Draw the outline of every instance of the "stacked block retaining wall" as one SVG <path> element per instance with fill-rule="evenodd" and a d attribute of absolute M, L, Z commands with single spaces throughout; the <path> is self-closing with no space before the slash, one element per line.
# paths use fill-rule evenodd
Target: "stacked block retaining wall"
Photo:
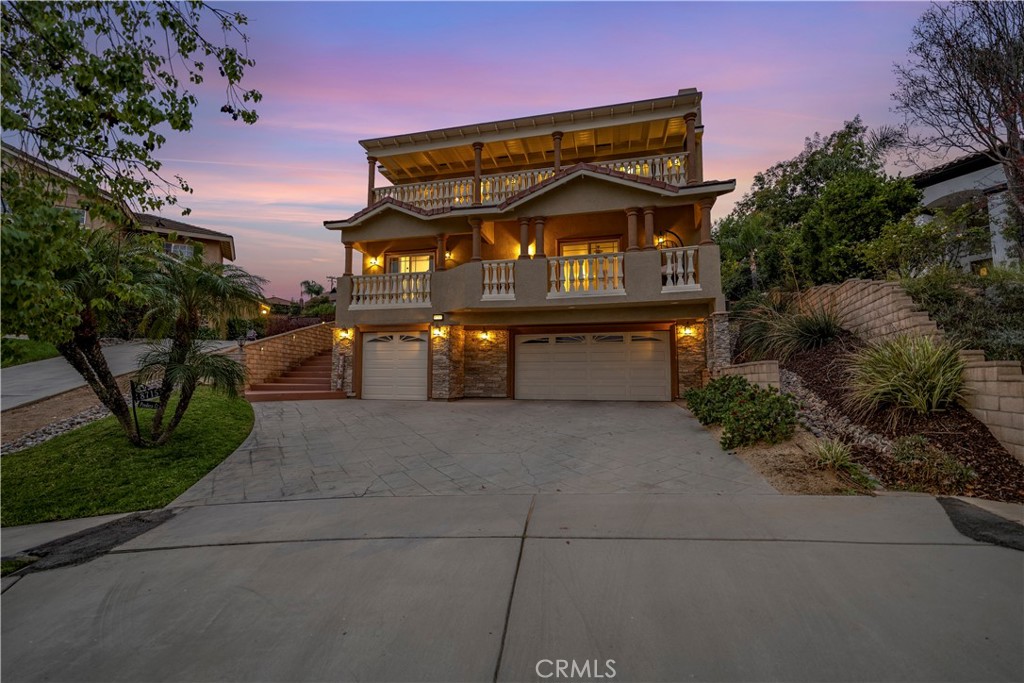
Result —
<path fill-rule="evenodd" d="M 247 373 L 247 386 L 268 382 L 313 356 L 332 348 L 332 326 L 322 323 L 299 329 L 247 343 L 244 348 L 244 360 Z"/>

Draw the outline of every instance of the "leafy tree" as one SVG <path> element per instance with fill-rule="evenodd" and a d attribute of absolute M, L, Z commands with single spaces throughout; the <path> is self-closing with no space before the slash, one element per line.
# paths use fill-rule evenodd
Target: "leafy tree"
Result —
<path fill-rule="evenodd" d="M 796 286 L 802 282 L 823 283 L 863 274 L 868 270 L 855 245 L 860 241 L 876 237 L 884 224 L 897 220 L 917 203 L 919 195 L 906 180 L 888 178 L 882 169 L 884 158 L 900 137 L 896 131 L 886 128 L 870 131 L 857 117 L 826 137 L 819 134 L 807 139 L 804 150 L 794 158 L 776 164 L 756 176 L 750 192 L 741 199 L 732 213 L 716 225 L 716 238 L 721 248 L 723 264 L 723 284 L 730 299 L 736 300 L 747 293 L 780 286 Z"/>
<path fill-rule="evenodd" d="M 911 150 L 945 157 L 950 149 L 983 153 L 1004 168 L 1016 220 L 1024 216 L 1024 44 L 1024 2 L 989 2 L 972 0 L 931 5 L 922 15 L 914 29 L 907 64 L 896 64 L 897 88 L 892 97 L 914 134 L 908 138 Z"/>
<path fill-rule="evenodd" d="M 0 286 L 5 330 L 54 344 L 118 418 L 133 443 L 142 439 L 124 418 L 128 411 L 101 353 L 98 330 L 118 303 L 138 303 L 145 290 L 136 272 L 146 248 L 104 231 L 81 230 L 75 217 L 59 205 L 76 204 L 94 220 L 117 230 L 135 225 L 135 210 L 155 210 L 177 202 L 177 193 L 192 191 L 184 178 L 164 179 L 157 155 L 169 132 L 189 132 L 198 100 L 190 88 L 204 83 L 208 61 L 226 83 L 226 101 L 220 109 L 236 120 L 253 124 L 258 116 L 251 107 L 261 99 L 260 92 L 239 87 L 245 70 L 254 64 L 245 54 L 244 14 L 214 9 L 203 2 L 2 2 L 0 24 L 0 118 L 5 138 L 44 163 L 4 158 L 2 180 L 5 211 L 0 230 L 3 263 Z M 209 41 L 201 30 L 205 21 L 221 32 L 223 44 Z"/>
<path fill-rule="evenodd" d="M 183 259 L 164 254 L 160 254 L 161 268 L 150 276 L 147 283 L 150 293 L 149 308 L 143 325 L 157 337 L 170 336 L 170 345 L 154 344 L 140 362 L 140 373 L 143 379 L 161 379 L 160 392 L 151 430 L 152 437 L 157 445 L 165 443 L 179 424 L 200 382 L 204 381 L 232 396 L 245 384 L 244 368 L 235 361 L 221 354 L 212 353 L 202 342 L 202 334 L 206 321 L 224 319 L 252 313 L 262 300 L 262 286 L 266 281 L 234 265 L 204 262 L 201 250 L 197 249 L 191 257 Z M 165 423 L 165 415 L 176 389 L 178 401 L 171 419 Z"/>
<path fill-rule="evenodd" d="M 961 258 L 985 250 L 990 240 L 987 213 L 974 204 L 966 204 L 951 212 L 939 211 L 933 216 L 926 215 L 923 210 L 912 211 L 899 221 L 885 226 L 878 238 L 861 246 L 865 261 L 881 277 L 913 278 L 935 268 L 950 268 L 958 266 Z"/>
<path fill-rule="evenodd" d="M 301 287 L 304 294 L 311 298 L 321 296 L 324 292 L 324 286 L 315 281 L 310 280 L 306 280 L 301 282 Z"/>

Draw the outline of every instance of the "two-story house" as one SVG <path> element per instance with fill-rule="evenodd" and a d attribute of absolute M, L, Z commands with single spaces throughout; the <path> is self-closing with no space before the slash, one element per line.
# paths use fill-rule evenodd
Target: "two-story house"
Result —
<path fill-rule="evenodd" d="M 720 283 L 719 249 L 711 240 L 711 211 L 717 197 L 735 190 L 735 180 L 704 180 L 702 153 L 701 92 L 689 88 L 667 97 L 363 140 L 368 157 L 367 207 L 347 219 L 324 221 L 326 229 L 341 231 L 345 270 L 338 283 L 334 386 L 358 398 L 423 400 L 486 397 L 530 399 L 666 401 L 703 382 L 709 369 L 728 363 L 727 319 Z M 355 254 L 362 258 L 361 275 L 352 272 Z M 391 184 L 378 187 L 378 173 Z"/>

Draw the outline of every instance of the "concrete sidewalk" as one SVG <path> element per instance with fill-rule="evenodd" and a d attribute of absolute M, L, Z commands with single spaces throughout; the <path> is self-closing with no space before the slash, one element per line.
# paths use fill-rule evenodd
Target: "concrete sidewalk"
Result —
<path fill-rule="evenodd" d="M 935 499 L 923 496 L 833 497 L 620 494 L 514 495 L 295 500 L 179 508 L 174 519 L 89 564 L 27 575 L 3 593 L 3 680 L 211 680 L 539 680 L 561 658 L 606 674 L 609 659 L 620 681 L 721 680 L 1019 680 L 1024 661 L 1020 644 L 1024 582 L 1021 553 L 972 541 L 958 534 Z"/>
<path fill-rule="evenodd" d="M 80 374 L 61 356 L 44 360 L 10 367 L 0 371 L 0 412 L 86 385 Z M 103 353 L 114 377 L 137 369 L 137 359 L 146 349 L 150 342 L 131 342 L 103 348 Z M 236 345 L 234 341 L 212 341 L 216 348 L 230 348 Z"/>

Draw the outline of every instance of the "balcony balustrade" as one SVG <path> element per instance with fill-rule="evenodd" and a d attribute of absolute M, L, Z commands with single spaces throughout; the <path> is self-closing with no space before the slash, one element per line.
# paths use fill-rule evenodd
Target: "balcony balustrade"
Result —
<path fill-rule="evenodd" d="M 698 247 L 684 247 L 682 248 L 664 249 L 660 251 L 662 264 L 662 293 L 700 290 L 697 273 Z"/>
<path fill-rule="evenodd" d="M 623 253 L 610 253 L 577 256 L 553 257 L 548 258 L 549 280 L 547 298 L 619 295 L 625 295 Z"/>
<path fill-rule="evenodd" d="M 371 276 L 353 276 L 350 309 L 404 308 L 431 307 L 430 289 L 432 272 L 419 272 L 417 273 L 386 274 Z"/>
<path fill-rule="evenodd" d="M 515 300 L 515 260 L 502 260 L 498 261 L 482 261 L 483 275 L 483 291 L 481 300 L 485 301 L 502 300 Z"/>
<path fill-rule="evenodd" d="M 472 177 L 457 178 L 374 188 L 374 197 L 377 202 L 388 197 L 426 210 L 473 205 L 474 181 Z M 624 173 L 658 180 L 680 186 L 686 183 L 685 165 L 686 153 L 679 153 L 656 156 L 621 160 L 595 162 L 595 165 Z M 554 176 L 554 167 L 480 176 L 481 203 L 487 205 L 499 204 L 518 193 Z"/>

